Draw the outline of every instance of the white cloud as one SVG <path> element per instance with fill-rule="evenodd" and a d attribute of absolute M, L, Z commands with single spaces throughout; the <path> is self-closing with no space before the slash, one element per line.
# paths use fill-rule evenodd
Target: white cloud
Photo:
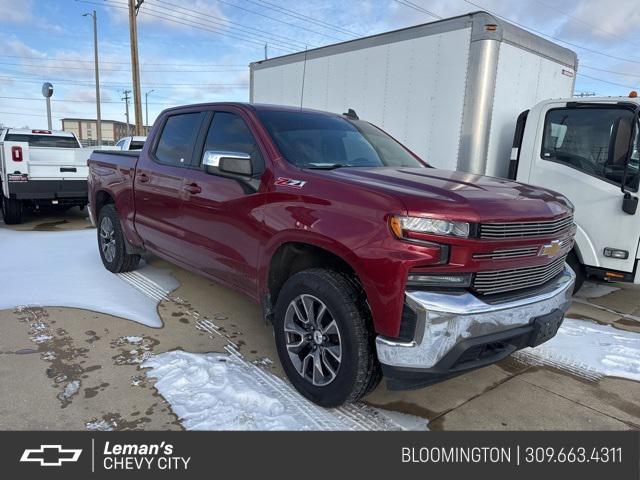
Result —
<path fill-rule="evenodd" d="M 13 23 L 17 22 L 20 23 L 26 22 L 32 18 L 32 0 L 0 0 L 0 22 Z"/>

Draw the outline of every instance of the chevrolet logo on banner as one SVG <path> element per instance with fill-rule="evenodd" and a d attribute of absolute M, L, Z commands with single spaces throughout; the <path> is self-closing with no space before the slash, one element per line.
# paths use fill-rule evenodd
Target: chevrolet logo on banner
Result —
<path fill-rule="evenodd" d="M 82 449 L 63 449 L 61 445 L 41 445 L 39 449 L 25 449 L 21 457 L 20 462 L 29 462 L 40 463 L 40 466 L 46 467 L 55 466 L 61 466 L 63 462 L 77 462 L 82 452 Z"/>
<path fill-rule="evenodd" d="M 550 258 L 556 257 L 562 248 L 562 244 L 560 240 L 555 240 L 549 244 L 543 245 L 540 250 L 539 256 L 546 256 Z"/>

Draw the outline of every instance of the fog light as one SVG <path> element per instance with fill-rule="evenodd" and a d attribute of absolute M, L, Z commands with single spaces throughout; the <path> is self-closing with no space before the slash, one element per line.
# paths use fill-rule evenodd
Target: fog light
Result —
<path fill-rule="evenodd" d="M 471 274 L 452 275 L 422 274 L 414 273 L 416 274 L 408 274 L 407 287 L 423 287 L 455 287 L 460 288 L 469 287 L 471 283 Z"/>
<path fill-rule="evenodd" d="M 605 248 L 604 251 L 604 256 L 606 257 L 618 259 L 628 259 L 629 255 L 628 251 L 611 248 Z"/>

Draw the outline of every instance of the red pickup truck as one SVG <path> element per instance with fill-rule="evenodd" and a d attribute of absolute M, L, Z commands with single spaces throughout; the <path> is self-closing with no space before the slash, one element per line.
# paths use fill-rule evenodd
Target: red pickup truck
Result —
<path fill-rule="evenodd" d="M 120 273 L 134 268 L 145 251 L 234 288 L 261 305 L 265 319 L 273 325 L 278 354 L 289 379 L 302 394 L 322 406 L 334 406 L 359 399 L 373 389 L 384 374 L 391 389 L 419 388 L 500 360 L 520 348 L 537 345 L 554 336 L 570 303 L 575 275 L 564 261 L 574 242 L 573 207 L 567 199 L 555 192 L 505 180 L 434 169 L 377 127 L 359 119 L 353 110 L 343 115 L 271 105 L 216 103 L 185 106 L 162 112 L 141 152 L 94 151 L 89 162 L 90 213 L 97 228 L 100 255 L 107 270 Z"/>

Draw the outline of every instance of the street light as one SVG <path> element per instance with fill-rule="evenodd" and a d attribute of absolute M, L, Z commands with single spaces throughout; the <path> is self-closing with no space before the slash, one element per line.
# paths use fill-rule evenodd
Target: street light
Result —
<path fill-rule="evenodd" d="M 94 49 L 95 74 L 96 92 L 96 108 L 97 120 L 96 124 L 97 134 L 97 143 L 99 147 L 102 143 L 101 120 L 100 90 L 99 77 L 98 43 L 97 30 L 97 15 L 95 9 L 90 13 L 83 14 L 83 17 L 89 16 L 92 17 L 93 21 Z"/>
<path fill-rule="evenodd" d="M 146 120 L 145 122 L 146 126 L 149 126 L 148 109 L 148 95 L 154 92 L 156 90 L 150 90 L 145 93 L 145 104 L 146 116 Z"/>
<path fill-rule="evenodd" d="M 50 99 L 53 94 L 53 86 L 50 82 L 45 82 L 42 86 L 42 94 L 44 98 L 45 96 L 46 102 L 47 118 L 48 124 L 48 128 L 51 132 L 52 128 L 51 107 L 50 103 Z"/>

